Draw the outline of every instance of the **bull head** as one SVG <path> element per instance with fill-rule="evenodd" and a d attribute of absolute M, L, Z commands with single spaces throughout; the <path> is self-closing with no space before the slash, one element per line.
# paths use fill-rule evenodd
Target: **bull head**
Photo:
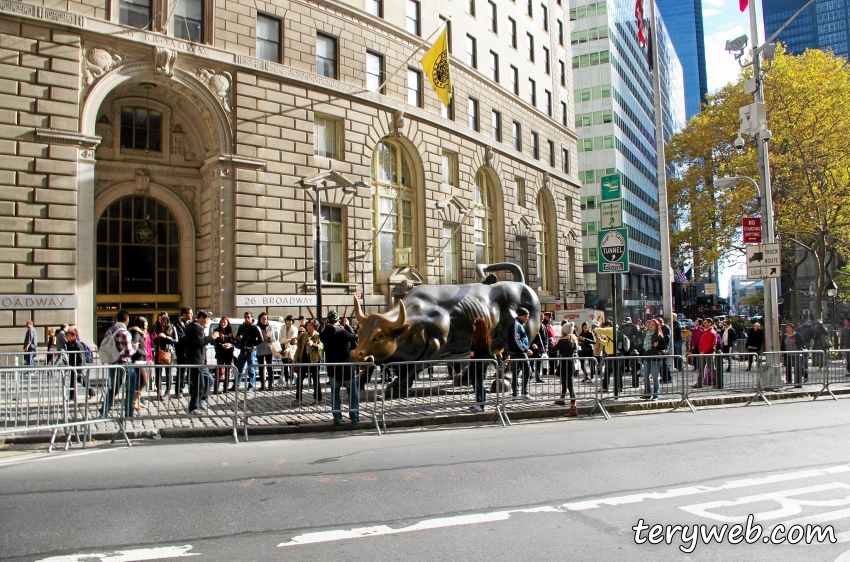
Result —
<path fill-rule="evenodd" d="M 382 362 L 392 357 L 399 345 L 399 339 L 407 330 L 409 325 L 406 321 L 406 309 L 403 302 L 399 300 L 397 318 L 394 322 L 384 314 L 373 314 L 365 315 L 361 310 L 359 300 L 355 297 L 355 315 L 360 325 L 358 346 L 351 352 L 351 358 L 355 361 L 365 361 L 367 357 L 372 356 L 376 362 Z"/>

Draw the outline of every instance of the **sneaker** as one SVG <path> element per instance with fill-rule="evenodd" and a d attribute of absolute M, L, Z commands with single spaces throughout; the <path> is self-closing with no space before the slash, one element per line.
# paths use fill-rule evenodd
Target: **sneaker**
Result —
<path fill-rule="evenodd" d="M 523 394 L 522 395 L 522 400 L 530 400 L 530 398 L 529 394 L 525 393 Z"/>
<path fill-rule="evenodd" d="M 254 392 L 255 390 L 255 388 L 253 387 L 248 387 L 247 391 L 250 392 Z"/>
<path fill-rule="evenodd" d="M 478 406 L 472 405 L 471 407 L 470 405 L 468 409 L 473 412 L 478 412 L 479 410 Z"/>

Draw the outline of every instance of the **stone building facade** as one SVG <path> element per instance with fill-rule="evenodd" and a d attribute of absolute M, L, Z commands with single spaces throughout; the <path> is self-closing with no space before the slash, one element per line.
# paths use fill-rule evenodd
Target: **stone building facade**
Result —
<path fill-rule="evenodd" d="M 314 185 L 364 185 L 323 191 L 323 304 L 351 316 L 354 294 L 362 292 L 367 312 L 383 310 L 417 284 L 475 282 L 475 263 L 518 262 L 548 310 L 560 298 L 565 308 L 583 305 L 579 205 L 566 1 L 484 0 L 419 2 L 247 1 L 178 0 L 52 0 L 25 2 L 0 2 L 0 236 L 0 345 L 17 346 L 28 318 L 39 327 L 65 322 L 79 324 L 86 342 L 122 308 L 148 316 L 186 304 L 218 314 L 241 315 L 244 296 L 296 296 L 314 293 Z M 422 75 L 419 62 L 445 18 L 449 20 L 454 101 L 446 110 Z M 23 297 L 69 296 L 76 307 L 26 306 Z M 310 307 L 255 305 L 254 312 L 314 314 Z"/>

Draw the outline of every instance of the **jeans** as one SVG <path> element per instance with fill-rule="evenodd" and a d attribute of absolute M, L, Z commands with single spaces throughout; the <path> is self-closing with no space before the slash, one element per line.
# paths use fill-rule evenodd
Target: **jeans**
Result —
<path fill-rule="evenodd" d="M 188 411 L 191 412 L 199 408 L 201 400 L 205 400 L 209 393 L 210 384 L 212 379 L 209 369 L 205 367 L 190 369 L 189 378 L 189 389 L 190 399 L 188 405 Z"/>
<path fill-rule="evenodd" d="M 475 391 L 475 396 L 476 404 L 483 409 L 485 406 L 486 395 L 485 380 L 488 363 L 477 362 L 470 365 L 470 367 L 473 373 L 473 387 Z"/>
<path fill-rule="evenodd" d="M 25 365 L 30 366 L 34 366 L 35 364 L 35 353 L 33 352 L 27 352 L 23 354 L 24 364 Z"/>
<path fill-rule="evenodd" d="M 133 402 L 135 398 L 136 384 L 136 368 L 125 364 L 123 373 L 117 369 L 110 370 L 108 376 L 106 393 L 104 399 L 104 405 L 101 413 L 104 418 L 108 417 L 116 396 L 120 391 L 122 384 L 126 383 L 124 393 L 123 416 L 128 418 L 133 416 Z"/>
<path fill-rule="evenodd" d="M 359 391 L 356 376 L 348 380 L 340 381 L 335 378 L 330 379 L 331 392 L 332 396 L 332 409 L 333 419 L 335 423 L 340 423 L 342 419 L 340 392 L 341 388 L 345 387 L 349 396 L 349 417 L 352 422 L 359 422 Z"/>
<path fill-rule="evenodd" d="M 293 370 L 290 365 L 293 363 L 293 359 L 283 358 L 281 361 L 282 365 L 281 370 L 281 378 L 283 383 L 291 383 L 293 379 Z"/>
<path fill-rule="evenodd" d="M 611 356 L 604 361 L 605 370 L 603 378 L 603 390 L 609 390 L 609 379 L 612 370 L 615 371 L 614 376 L 614 392 L 615 396 L 618 396 L 620 391 L 624 386 L 624 378 L 623 365 L 626 361 L 620 356 Z"/>
<path fill-rule="evenodd" d="M 531 375 L 529 362 L 526 355 L 522 352 L 517 354 L 511 354 L 510 359 L 518 360 L 512 363 L 514 372 L 512 388 L 512 396 L 517 397 L 519 391 L 520 381 L 522 386 L 522 394 L 526 395 L 529 394 L 529 384 Z"/>
<path fill-rule="evenodd" d="M 645 374 L 644 396 L 650 398 L 658 398 L 659 394 L 659 378 L 662 362 L 662 360 L 656 359 L 651 359 L 647 361 L 647 371 Z"/>
<path fill-rule="evenodd" d="M 674 342 L 674 353 L 676 357 L 674 364 L 675 368 L 679 371 L 683 371 L 683 362 L 681 357 L 683 350 L 683 342 L 682 340 Z"/>
<path fill-rule="evenodd" d="M 255 366 L 257 362 L 256 350 L 248 351 L 243 350 L 239 355 L 236 361 L 236 369 L 238 373 L 237 379 L 234 384 L 238 388 L 242 381 L 242 377 L 244 373 L 247 364 L 250 376 L 248 383 L 248 388 L 253 390 L 255 382 L 256 374 Z"/>

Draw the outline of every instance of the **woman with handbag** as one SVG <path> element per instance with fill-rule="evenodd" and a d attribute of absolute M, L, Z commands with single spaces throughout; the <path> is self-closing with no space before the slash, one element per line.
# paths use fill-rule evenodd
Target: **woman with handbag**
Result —
<path fill-rule="evenodd" d="M 230 366 L 232 365 L 234 357 L 234 345 L 235 341 L 231 323 L 228 317 L 225 316 L 220 319 L 217 331 L 219 335 L 214 344 L 215 354 L 217 365 L 213 394 L 219 394 L 219 382 L 223 382 L 222 388 L 222 392 L 227 392 L 229 385 L 231 371 Z"/>
<path fill-rule="evenodd" d="M 259 314 L 257 327 L 262 335 L 263 339 L 256 349 L 257 357 L 257 364 L 259 367 L 259 392 L 266 389 L 271 390 L 274 383 L 274 373 L 272 367 L 272 355 L 271 344 L 277 341 L 274 336 L 274 332 L 268 321 L 267 313 L 263 312 Z"/>
<path fill-rule="evenodd" d="M 659 379 L 662 360 L 655 357 L 667 354 L 668 342 L 660 324 L 654 319 L 647 321 L 647 328 L 644 336 L 643 345 L 643 356 L 648 358 L 645 374 L 644 387 L 644 394 L 640 397 L 645 400 L 657 400 L 659 396 L 659 390 L 660 386 Z"/>
<path fill-rule="evenodd" d="M 559 358 L 560 368 L 561 393 L 559 398 L 554 403 L 558 405 L 565 405 L 565 399 L 567 391 L 569 391 L 570 397 L 570 409 L 565 417 L 573 417 L 577 416 L 576 402 L 574 389 L 573 378 L 576 371 L 576 363 L 578 363 L 578 356 L 579 342 L 577 337 L 574 332 L 575 323 L 568 322 L 562 326 L 562 333 L 558 341 L 555 346 L 554 351 Z"/>
<path fill-rule="evenodd" d="M 158 366 L 154 369 L 156 381 L 156 388 L 159 401 L 165 400 L 161 389 L 162 379 L 164 375 L 166 382 L 166 395 L 169 395 L 171 391 L 171 368 L 173 351 L 178 339 L 176 328 L 171 323 L 168 313 L 163 311 L 158 316 L 153 332 L 154 363 Z"/>
<path fill-rule="evenodd" d="M 288 315 L 285 319 L 285 325 L 280 335 L 280 342 L 282 345 L 281 361 L 283 365 L 281 375 L 286 388 L 291 388 L 294 380 L 293 368 L 290 366 L 295 360 L 297 349 L 297 338 L 299 335 L 299 329 L 294 326 L 294 316 Z"/>

